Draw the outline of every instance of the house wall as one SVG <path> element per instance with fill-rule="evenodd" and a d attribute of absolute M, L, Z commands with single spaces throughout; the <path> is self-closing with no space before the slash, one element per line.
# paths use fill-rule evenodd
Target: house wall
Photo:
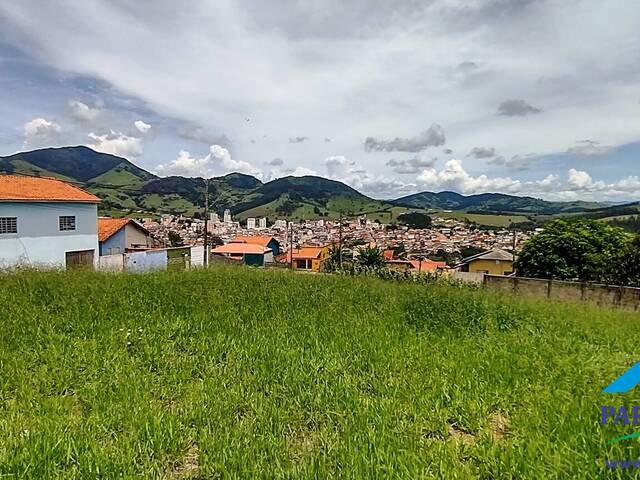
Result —
<path fill-rule="evenodd" d="M 273 255 L 278 256 L 280 253 L 280 245 L 278 241 L 274 239 L 273 239 L 267 244 L 267 248 L 271 249 L 273 253 Z"/>
<path fill-rule="evenodd" d="M 474 260 L 469 263 L 468 267 L 468 271 L 472 273 L 477 272 L 486 272 L 491 275 L 504 275 L 513 272 L 513 262 L 509 261 L 491 260 Z"/>
<path fill-rule="evenodd" d="M 0 268 L 18 265 L 27 265 L 47 267 L 65 267 L 65 253 L 73 251 L 93 250 L 96 264 L 98 260 L 97 205 L 93 204 L 54 202 L 0 202 L 0 217 L 17 217 L 18 227 L 18 234 L 0 234 Z M 76 217 L 76 231 L 59 231 L 59 216 L 72 215 Z"/>
<path fill-rule="evenodd" d="M 125 253 L 126 245 L 125 237 L 125 233 L 124 229 L 120 229 L 117 233 L 113 235 L 105 241 L 100 243 L 100 255 L 105 255 L 120 254 Z"/>
<path fill-rule="evenodd" d="M 125 242 L 126 248 L 135 248 L 141 246 L 151 247 L 150 240 L 149 236 L 138 228 L 129 223 L 125 226 L 124 230 L 125 236 Z"/>

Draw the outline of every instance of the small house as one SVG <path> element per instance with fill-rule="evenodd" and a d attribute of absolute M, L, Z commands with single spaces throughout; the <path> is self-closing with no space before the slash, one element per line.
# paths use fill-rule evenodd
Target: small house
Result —
<path fill-rule="evenodd" d="M 509 275 L 513 274 L 513 264 L 514 258 L 512 253 L 499 249 L 486 251 L 462 260 L 462 262 L 456 266 L 456 270 L 463 272 L 480 273 L 495 275 Z"/>
<path fill-rule="evenodd" d="M 210 252 L 214 255 L 222 256 L 236 260 L 247 265 L 258 266 L 263 266 L 267 263 L 273 263 L 273 253 L 270 248 L 259 245 L 248 243 L 232 242 L 215 248 Z"/>
<path fill-rule="evenodd" d="M 235 236 L 231 241 L 231 243 L 245 243 L 259 245 L 267 248 L 271 250 L 274 256 L 278 256 L 281 252 L 280 244 L 278 240 L 271 236 Z"/>
<path fill-rule="evenodd" d="M 147 250 L 152 247 L 152 237 L 148 230 L 134 220 L 129 218 L 114 218 L 102 217 L 98 219 L 98 229 L 99 251 L 101 256 L 108 255 L 119 254 L 136 251 Z"/>

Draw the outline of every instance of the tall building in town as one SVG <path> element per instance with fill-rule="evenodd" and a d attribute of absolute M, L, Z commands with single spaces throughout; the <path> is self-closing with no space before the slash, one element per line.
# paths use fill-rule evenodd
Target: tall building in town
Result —
<path fill-rule="evenodd" d="M 267 227 L 267 219 L 264 217 L 259 219 L 259 228 L 262 229 L 266 229 Z"/>
<path fill-rule="evenodd" d="M 247 218 L 247 229 L 255 229 L 256 227 L 256 219 L 252 217 L 251 218 Z"/>
<path fill-rule="evenodd" d="M 229 209 L 225 209 L 223 215 L 223 220 L 225 224 L 230 224 L 232 221 L 231 213 Z"/>

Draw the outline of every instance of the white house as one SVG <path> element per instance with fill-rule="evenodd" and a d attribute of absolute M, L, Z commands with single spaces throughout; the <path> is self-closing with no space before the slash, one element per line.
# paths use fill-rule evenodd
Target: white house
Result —
<path fill-rule="evenodd" d="M 96 265 L 98 260 L 97 206 L 99 198 L 79 188 L 58 179 L 15 175 L 0 175 L 0 269 L 18 265 L 28 265 L 40 267 L 65 267 L 81 265 Z"/>

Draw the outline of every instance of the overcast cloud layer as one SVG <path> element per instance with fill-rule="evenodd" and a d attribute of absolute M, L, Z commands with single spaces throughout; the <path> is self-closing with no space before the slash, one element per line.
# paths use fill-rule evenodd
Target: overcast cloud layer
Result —
<path fill-rule="evenodd" d="M 53 145 L 80 144 L 125 157 L 158 174 L 215 175 L 239 170 L 267 180 L 284 175 L 317 174 L 341 180 L 375 197 L 395 197 L 416 191 L 452 189 L 463 193 L 497 191 L 556 199 L 640 200 L 640 5 L 630 0 L 367 0 L 306 2 L 278 0 L 214 0 L 207 2 L 131 2 L 127 0 L 25 0 L 0 4 L 0 154 Z"/>

